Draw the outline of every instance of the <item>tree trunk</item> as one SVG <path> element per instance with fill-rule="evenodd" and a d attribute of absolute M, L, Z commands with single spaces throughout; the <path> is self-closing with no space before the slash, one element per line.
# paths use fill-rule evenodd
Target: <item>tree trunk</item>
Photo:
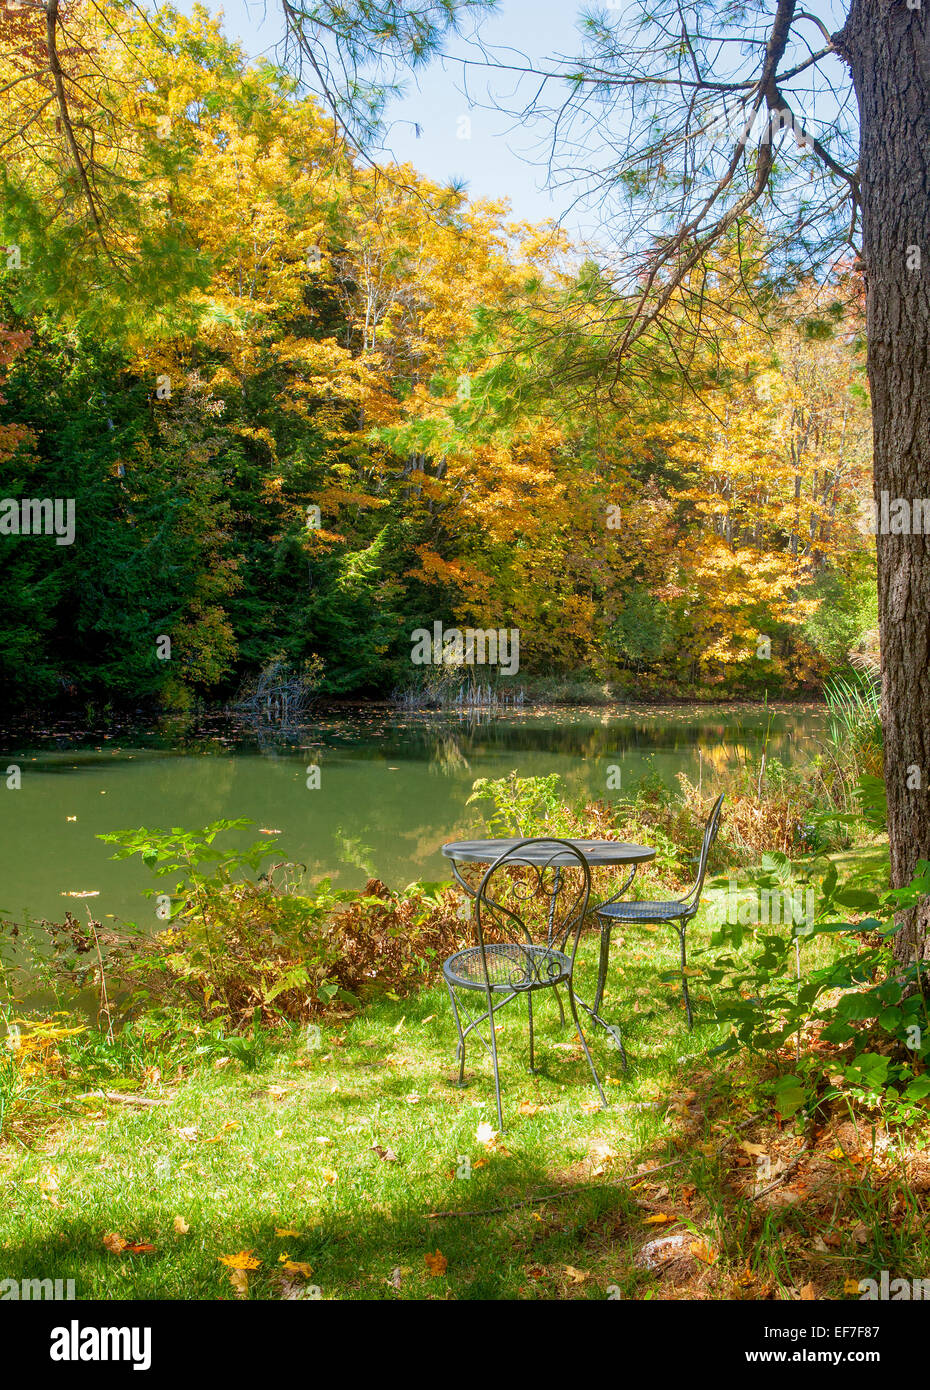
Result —
<path fill-rule="evenodd" d="M 917 0 L 913 9 L 903 0 L 851 0 L 847 23 L 833 41 L 850 66 L 859 107 L 863 254 L 867 291 L 868 365 L 874 424 L 874 492 L 879 507 L 877 544 L 884 750 L 893 887 L 908 883 L 920 857 L 930 858 L 930 535 L 912 533 L 930 522 L 915 518 L 913 502 L 930 496 L 930 0 Z M 900 962 L 929 956 L 930 899 L 899 917 L 895 953 Z M 905 498 L 910 506 L 911 534 L 882 534 L 883 493 L 889 501 Z"/>

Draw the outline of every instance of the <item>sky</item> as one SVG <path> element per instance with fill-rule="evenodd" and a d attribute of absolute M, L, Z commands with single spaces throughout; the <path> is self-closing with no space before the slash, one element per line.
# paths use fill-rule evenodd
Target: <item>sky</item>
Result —
<path fill-rule="evenodd" d="M 435 62 L 417 78 L 407 77 L 405 98 L 391 105 L 387 152 L 400 162 L 408 161 L 426 176 L 444 185 L 453 176 L 464 182 L 470 198 L 509 198 L 514 218 L 537 221 L 555 218 L 574 236 L 582 230 L 582 219 L 571 207 L 571 195 L 563 189 L 552 196 L 544 189 L 545 171 L 536 142 L 507 116 L 483 109 L 487 104 L 487 78 L 472 72 L 467 81 L 475 104 L 470 110 L 461 65 Z M 522 54 L 570 53 L 579 47 L 576 23 L 579 7 L 574 0 L 502 0 L 499 14 L 483 19 L 481 27 L 484 42 Z M 207 1 L 207 7 L 214 15 L 223 12 L 225 33 L 239 41 L 251 58 L 263 55 L 273 61 L 284 27 L 276 0 L 227 0 L 221 5 Z M 179 9 L 190 14 L 195 0 L 176 0 Z M 507 82 L 499 89 L 506 95 Z"/>

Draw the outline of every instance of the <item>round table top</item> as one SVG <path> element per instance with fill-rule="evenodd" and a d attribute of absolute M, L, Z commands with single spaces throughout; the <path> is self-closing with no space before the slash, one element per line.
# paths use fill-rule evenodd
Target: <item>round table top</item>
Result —
<path fill-rule="evenodd" d="M 632 843 L 599 839 L 571 839 L 564 837 L 570 844 L 578 849 L 591 867 L 642 863 L 655 859 L 656 849 Z M 479 863 L 492 863 L 510 849 L 522 843 L 521 838 L 493 838 L 478 840 L 450 842 L 442 846 L 443 855 L 458 862 Z M 543 843 L 531 844 L 523 851 L 509 859 L 509 863 L 536 865 L 568 866 L 578 862 L 567 852 L 552 854 L 550 839 Z"/>

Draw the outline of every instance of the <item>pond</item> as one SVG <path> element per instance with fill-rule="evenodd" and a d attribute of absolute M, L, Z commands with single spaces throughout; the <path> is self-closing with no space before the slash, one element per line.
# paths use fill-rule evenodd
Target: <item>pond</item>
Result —
<path fill-rule="evenodd" d="M 824 716 L 816 707 L 688 707 L 672 709 L 538 710 L 503 717 L 459 718 L 433 714 L 401 715 L 379 708 L 321 715 L 298 736 L 260 738 L 224 727 L 182 737 L 158 733 L 34 736 L 19 744 L 6 737 L 0 760 L 0 823 L 3 851 L 0 909 L 7 918 L 44 917 L 60 920 L 71 903 L 63 894 L 95 891 L 94 916 L 154 922 L 154 905 L 142 892 L 157 882 L 138 859 L 112 862 L 112 848 L 95 838 L 98 833 L 142 826 L 196 828 L 220 817 L 249 817 L 256 825 L 241 842 L 258 839 L 258 828 L 280 830 L 280 857 L 305 864 L 313 882 L 327 875 L 339 887 L 360 887 L 372 876 L 398 888 L 418 878 L 448 879 L 447 863 L 438 852 L 445 841 L 473 834 L 482 826 L 481 807 L 465 805 L 477 777 L 560 774 L 569 792 L 615 798 L 607 774 L 631 789 L 642 775 L 656 773 L 672 786 L 679 770 L 712 785 L 718 773 L 762 752 L 796 766 L 812 756 Z M 5 770 L 13 763 L 21 767 L 21 788 L 9 789 Z"/>

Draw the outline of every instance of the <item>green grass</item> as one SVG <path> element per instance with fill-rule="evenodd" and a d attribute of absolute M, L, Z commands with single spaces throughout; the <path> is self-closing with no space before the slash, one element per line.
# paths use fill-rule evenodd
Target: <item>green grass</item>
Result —
<path fill-rule="evenodd" d="M 695 1033 L 688 1035 L 677 989 L 659 983 L 676 959 L 675 933 L 638 928 L 615 943 L 604 1014 L 623 1023 L 631 1071 L 623 1074 L 615 1048 L 600 1030 L 588 1034 L 611 1107 L 602 1112 L 570 1022 L 561 1030 L 554 999 L 540 1001 L 536 1013 L 538 1075 L 528 1074 L 526 1009 L 509 1006 L 499 1038 L 506 1132 L 488 1146 L 476 1138 L 479 1124 L 496 1125 L 493 1084 L 484 1048 L 469 1047 L 466 1088 L 457 1088 L 456 1036 L 444 987 L 373 1005 L 351 1017 L 324 1021 L 317 1049 L 295 1039 L 273 1048 L 251 1072 L 234 1060 L 182 1049 L 179 1063 L 139 1093 L 171 1102 L 149 1110 L 74 1094 L 102 1083 L 77 1076 L 81 1043 L 69 1045 L 70 1089 L 50 1127 L 0 1144 L 0 1278 L 72 1278 L 78 1298 L 209 1299 L 236 1297 L 221 1257 L 249 1251 L 262 1263 L 248 1274 L 250 1298 L 281 1298 L 284 1257 L 311 1267 L 292 1284 L 337 1299 L 457 1299 L 642 1298 L 793 1297 L 810 1282 L 821 1296 L 841 1297 L 846 1278 L 919 1274 L 927 1268 L 926 1208 L 915 1174 L 923 1161 L 910 1136 L 890 1134 L 875 1147 L 876 1116 L 854 1118 L 857 1140 L 842 1105 L 821 1118 L 801 1190 L 793 1201 L 747 1199 L 747 1142 L 763 1147 L 776 1163 L 790 1161 L 800 1143 L 800 1126 L 778 1122 L 755 1067 L 707 1057 L 720 1032 L 699 997 Z M 658 1270 L 643 1268 L 637 1253 L 654 1238 L 686 1235 L 677 1256 Z M 580 993 L 591 993 L 595 941 L 584 942 Z M 155 1250 L 114 1254 L 103 1243 L 110 1232 Z M 446 1263 L 442 1273 L 431 1273 L 426 1257 L 439 1251 Z M 695 926 L 694 946 L 707 942 L 707 930 Z"/>

